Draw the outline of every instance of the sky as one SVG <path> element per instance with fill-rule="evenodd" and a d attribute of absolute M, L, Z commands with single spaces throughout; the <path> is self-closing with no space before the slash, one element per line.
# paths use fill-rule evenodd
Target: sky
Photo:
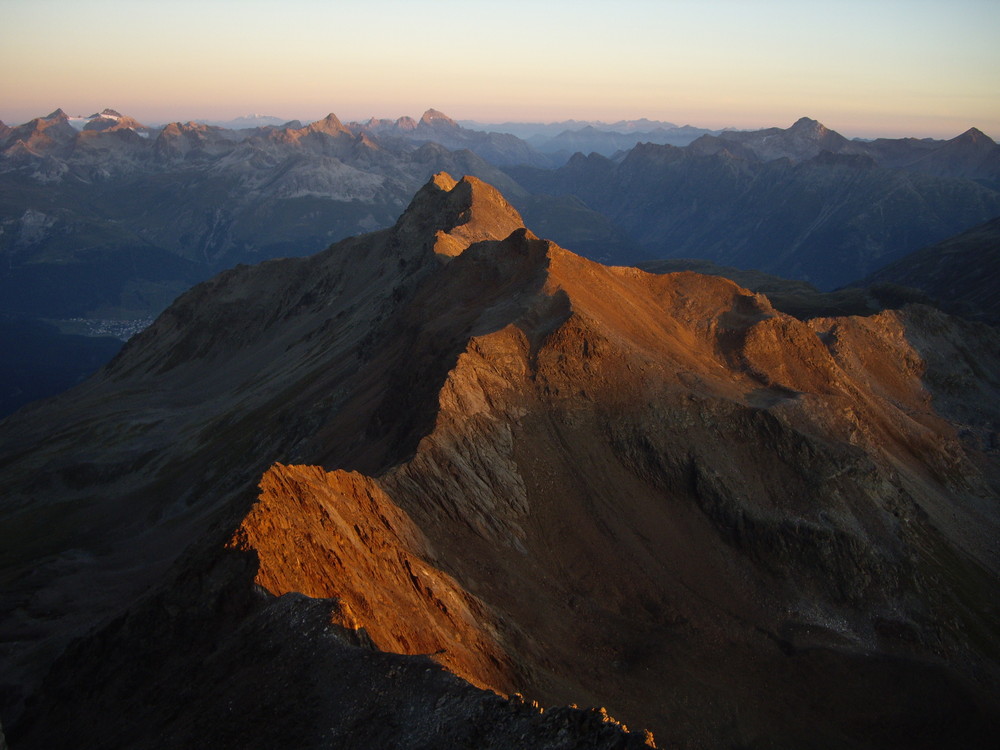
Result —
<path fill-rule="evenodd" d="M 801 116 L 811 117 L 849 137 L 953 137 L 974 126 L 1000 141 L 1000 0 L 822 0 L 506 0 L 354 0 L 210 0 L 159 2 L 144 0 L 0 0 L 0 121 L 15 125 L 62 107 L 70 115 L 87 115 L 109 106 L 148 124 L 197 119 L 226 119 L 251 113 L 311 121 L 332 112 L 345 121 L 419 114 L 432 106 L 456 119 L 482 122 L 653 119 L 713 128 L 789 126 Z"/>

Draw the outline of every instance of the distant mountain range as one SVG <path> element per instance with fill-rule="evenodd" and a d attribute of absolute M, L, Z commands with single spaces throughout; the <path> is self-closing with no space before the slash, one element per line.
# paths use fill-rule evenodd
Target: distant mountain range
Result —
<path fill-rule="evenodd" d="M 691 150 L 703 155 L 724 152 L 747 159 L 766 162 L 778 159 L 801 161 L 818 157 L 823 153 L 859 157 L 857 164 L 864 164 L 866 157 L 875 166 L 918 172 L 938 177 L 951 177 L 978 180 L 996 187 L 1000 186 L 1000 149 L 994 141 L 975 127 L 948 141 L 928 139 L 878 139 L 870 141 L 849 140 L 810 118 L 801 118 L 788 129 L 772 128 L 756 131 L 725 131 L 716 135 L 700 137 Z"/>
<path fill-rule="evenodd" d="M 617 159 L 578 154 L 556 171 L 519 166 L 506 171 L 530 192 L 573 197 L 607 217 L 651 257 L 693 257 L 742 268 L 754 268 L 788 278 L 806 280 L 825 290 L 854 281 L 918 248 L 937 242 L 1000 214 L 1000 147 L 975 128 L 949 141 L 850 141 L 805 117 L 786 129 L 702 136 L 685 148 L 643 143 Z"/>
<path fill-rule="evenodd" d="M 513 134 L 526 140 L 539 136 L 553 137 L 565 131 L 572 131 L 590 128 L 608 132 L 625 133 L 677 128 L 678 126 L 671 122 L 643 118 L 632 120 L 621 120 L 613 123 L 591 120 L 567 120 L 549 123 L 523 122 L 483 123 L 471 120 L 458 121 L 464 127 L 480 130 L 489 129 Z"/>
<path fill-rule="evenodd" d="M 437 171 L 474 175 L 499 187 L 536 231 L 593 259 L 613 265 L 683 256 L 809 282 L 825 290 L 851 283 L 906 255 L 1000 215 L 999 146 L 975 128 L 950 141 L 915 140 L 850 141 L 805 117 L 787 129 L 712 132 L 642 120 L 611 124 L 567 122 L 528 134 L 558 148 L 583 148 L 558 169 L 545 166 L 561 162 L 513 134 L 467 128 L 433 108 L 419 117 L 343 124 L 335 115 L 307 124 L 253 116 L 233 123 L 236 129 L 191 122 L 151 127 L 110 108 L 84 117 L 71 117 L 61 110 L 14 127 L 0 123 L 0 313 L 9 320 L 58 322 L 71 318 L 147 320 L 193 284 L 233 265 L 312 253 L 343 237 L 392 225 L 414 191 Z M 693 139 L 686 147 L 645 142 L 623 151 L 636 137 Z"/>
<path fill-rule="evenodd" d="M 562 163 L 575 153 L 597 153 L 609 157 L 628 150 L 643 142 L 685 146 L 703 135 L 723 132 L 688 125 L 680 126 L 668 122 L 640 119 L 616 122 L 610 124 L 597 121 L 577 121 L 573 120 L 548 124 L 526 123 L 506 123 L 495 125 L 485 125 L 471 121 L 461 121 L 463 126 L 473 129 L 490 129 L 518 136 L 542 153 L 550 155 L 555 162 Z"/>
<path fill-rule="evenodd" d="M 301 122 L 297 120 L 290 120 L 267 115 L 254 113 L 226 120 L 195 120 L 200 123 L 233 130 L 252 129 L 266 127 L 279 127 L 287 125 L 301 127 Z"/>
<path fill-rule="evenodd" d="M 416 121 L 408 117 L 391 120 L 371 119 L 363 123 L 350 123 L 349 127 L 356 132 L 362 132 L 385 138 L 397 138 L 418 143 L 434 142 L 450 149 L 469 149 L 490 163 L 501 166 L 526 164 L 545 167 L 555 166 L 556 162 L 540 153 L 518 137 L 507 133 L 466 129 L 443 113 L 430 108 Z"/>
<path fill-rule="evenodd" d="M 333 115 L 307 126 L 233 131 L 196 123 L 171 123 L 155 131 L 126 118 L 98 118 L 79 128 L 60 110 L 0 134 L 0 289 L 5 312 L 46 317 L 134 315 L 141 317 L 161 309 L 196 280 L 237 263 L 312 252 L 343 236 L 391 224 L 405 205 L 405 198 L 431 174 L 445 167 L 491 179 L 518 194 L 525 195 L 508 177 L 469 151 L 452 152 L 435 143 L 418 144 L 396 138 L 384 145 L 363 132 L 353 133 Z"/>

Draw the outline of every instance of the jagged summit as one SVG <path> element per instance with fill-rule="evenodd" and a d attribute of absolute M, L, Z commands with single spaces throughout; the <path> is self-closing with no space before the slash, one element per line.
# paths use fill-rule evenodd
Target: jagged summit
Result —
<path fill-rule="evenodd" d="M 826 128 L 823 124 L 816 120 L 808 117 L 802 117 L 785 131 L 789 134 L 794 134 L 811 136 L 817 138 L 821 138 L 833 132 Z"/>
<path fill-rule="evenodd" d="M 329 113 L 326 117 L 322 119 L 309 124 L 305 129 L 311 132 L 318 132 L 333 135 L 345 133 L 350 135 L 350 130 L 346 128 L 335 114 Z"/>
<path fill-rule="evenodd" d="M 148 132 L 149 128 L 133 118 L 122 114 L 110 108 L 106 108 L 99 113 L 94 114 L 87 118 L 82 128 L 83 132 L 104 131 L 118 131 L 130 129 L 140 132 Z"/>
<path fill-rule="evenodd" d="M 786 129 L 770 128 L 754 131 L 724 131 L 716 136 L 705 134 L 690 145 L 691 152 L 705 155 L 727 153 L 737 157 L 766 161 L 785 158 L 796 162 L 805 161 L 816 157 L 824 151 L 836 154 L 864 154 L 863 147 L 850 141 L 812 118 L 802 117 Z"/>
<path fill-rule="evenodd" d="M 457 183 L 452 176 L 445 172 L 440 172 L 434 175 L 433 175 L 428 184 L 439 188 L 447 192 L 452 190 L 457 184 Z"/>
<path fill-rule="evenodd" d="M 417 194 L 402 218 L 401 223 L 428 221 L 438 227 L 433 250 L 441 258 L 455 257 L 476 241 L 503 239 L 516 229 L 523 227 L 524 223 L 520 215 L 494 187 L 474 177 L 466 176 L 456 182 L 449 174 L 442 172 L 435 175 Z"/>
<path fill-rule="evenodd" d="M 88 119 L 94 119 L 100 117 L 120 118 L 124 117 L 121 113 L 111 108 L 104 108 L 101 112 L 92 114 Z"/>

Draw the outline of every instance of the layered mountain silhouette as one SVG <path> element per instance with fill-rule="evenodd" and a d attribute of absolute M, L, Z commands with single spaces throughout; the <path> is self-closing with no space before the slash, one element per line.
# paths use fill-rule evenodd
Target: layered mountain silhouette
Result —
<path fill-rule="evenodd" d="M 564 130 L 551 137 L 538 135 L 527 141 L 543 152 L 559 158 L 561 165 L 576 153 L 597 153 L 604 156 L 612 157 L 630 150 L 640 143 L 653 143 L 684 147 L 702 136 L 716 134 L 720 132 L 688 125 L 679 127 L 666 123 L 645 131 L 635 129 L 644 125 L 656 126 L 658 124 L 641 122 L 623 123 L 607 126 L 587 125 L 577 128 Z"/>
<path fill-rule="evenodd" d="M 340 238 L 392 224 L 417 188 L 436 171 L 472 174 L 500 187 L 538 229 L 592 258 L 617 263 L 664 257 L 694 257 L 810 281 L 824 290 L 855 281 L 904 254 L 959 233 L 1000 213 L 1000 148 L 975 128 L 950 141 L 882 140 L 869 143 L 850 141 L 805 117 L 787 129 L 703 135 L 685 148 L 644 143 L 613 160 L 580 154 L 559 170 L 540 170 L 530 145 L 510 134 L 470 130 L 434 109 L 420 117 L 344 124 L 334 115 L 304 126 L 297 123 L 232 130 L 191 122 L 150 128 L 111 109 L 80 120 L 61 111 L 0 131 L 0 254 L 0 283 L 5 313 L 35 317 L 147 317 L 158 312 L 192 284 L 234 264 L 313 252 Z"/>
<path fill-rule="evenodd" d="M 727 278 L 755 292 L 765 293 L 777 309 L 803 319 L 844 315 L 871 315 L 884 309 L 900 307 L 908 303 L 928 304 L 962 317 L 996 325 L 1000 320 L 1000 301 L 995 291 L 1000 280 L 998 257 L 1000 253 L 1000 217 L 943 241 L 913 252 L 855 283 L 830 292 L 822 292 L 806 282 L 790 280 L 756 271 L 722 266 L 699 259 L 675 259 L 640 262 L 638 267 L 658 274 L 688 270 Z"/>
<path fill-rule="evenodd" d="M 524 164 L 548 168 L 557 164 L 514 134 L 465 128 L 444 113 L 432 108 L 427 110 L 418 121 L 406 116 L 393 120 L 372 118 L 364 123 L 351 123 L 352 129 L 382 137 L 394 138 L 417 143 L 433 142 L 450 149 L 469 149 L 490 163 L 499 166 L 510 166 Z"/>
<path fill-rule="evenodd" d="M 465 127 L 475 130 L 497 131 L 517 136 L 539 151 L 550 156 L 557 162 L 550 166 L 559 166 L 577 152 L 588 153 L 595 152 L 608 157 L 626 151 L 643 142 L 662 143 L 678 146 L 686 146 L 701 136 L 721 132 L 689 125 L 679 126 L 673 123 L 642 118 L 608 123 L 600 121 L 582 121 L 572 120 L 550 123 L 522 123 L 510 122 L 492 125 L 469 121 L 462 122 Z"/>
<path fill-rule="evenodd" d="M 530 192 L 579 198 L 585 206 L 602 214 L 652 258 L 697 258 L 743 269 L 752 269 L 808 282 L 825 291 L 856 281 L 913 251 L 948 238 L 1000 214 L 999 170 L 1000 146 L 975 129 L 949 141 L 882 140 L 869 143 L 848 140 L 805 117 L 788 128 L 703 136 L 684 148 L 642 143 L 618 159 L 578 154 L 558 170 L 515 168 L 507 171 Z"/>
<path fill-rule="evenodd" d="M 2 620 L 0 718 L 13 748 L 295 745 L 299 747 L 629 747 L 658 741 L 676 747 L 985 747 L 996 735 L 999 703 L 997 637 L 1000 342 L 995 331 L 920 305 L 873 316 L 796 320 L 731 281 L 688 272 L 660 275 L 596 264 L 533 234 L 498 190 L 470 176 L 458 181 L 441 172 L 424 185 L 392 228 L 338 242 L 320 254 L 234 268 L 186 292 L 87 384 L 0 421 Z"/>
<path fill-rule="evenodd" d="M 332 114 L 314 123 L 232 130 L 191 122 L 150 129 L 109 109 L 82 124 L 59 110 L 0 134 L 0 235 L 2 312 L 37 317 L 145 317 L 159 312 L 190 285 L 237 263 L 315 252 L 343 237 L 392 225 L 415 191 L 437 170 L 474 174 L 497 185 L 523 206 L 534 200 L 510 178 L 472 151 L 488 134 L 440 125 L 448 118 L 424 116 L 413 140 L 359 126 L 351 130 Z M 557 224 L 559 206 L 571 206 L 573 228 L 583 228 L 589 242 L 616 251 L 615 238 L 606 228 L 607 220 L 576 201 L 544 199 Z M 443 135 L 453 131 L 472 141 L 455 144 Z"/>

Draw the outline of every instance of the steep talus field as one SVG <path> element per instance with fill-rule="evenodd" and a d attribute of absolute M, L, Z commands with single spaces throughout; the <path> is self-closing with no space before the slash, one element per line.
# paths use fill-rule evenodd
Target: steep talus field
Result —
<path fill-rule="evenodd" d="M 653 274 L 595 264 L 532 234 L 498 192 L 478 180 L 437 175 L 422 188 L 394 228 L 339 243 L 316 256 L 234 269 L 186 293 L 88 384 L 0 423 L 4 597 L 2 722 L 15 747 L 180 745 L 342 747 L 625 747 L 651 740 L 641 731 L 627 733 L 603 712 L 536 708 L 473 687 L 557 705 L 597 706 L 670 747 L 890 748 L 986 747 L 1000 725 L 998 638 L 998 337 L 995 330 L 918 306 L 862 317 L 794 319 L 729 280 L 692 273 Z"/>

